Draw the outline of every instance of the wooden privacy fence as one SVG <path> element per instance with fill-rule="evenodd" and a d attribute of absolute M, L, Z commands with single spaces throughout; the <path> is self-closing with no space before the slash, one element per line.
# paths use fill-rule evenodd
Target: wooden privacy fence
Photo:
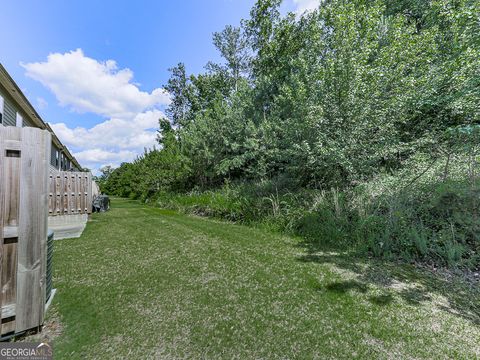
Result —
<path fill-rule="evenodd" d="M 46 297 L 45 281 L 46 273 L 46 254 L 48 203 L 48 183 L 51 136 L 48 131 L 35 128 L 4 127 L 0 125 L 0 271 L 0 309 L 1 315 L 0 332 L 2 336 L 11 333 L 17 333 L 43 325 Z"/>
<path fill-rule="evenodd" d="M 55 171 L 50 173 L 49 216 L 89 214 L 92 212 L 92 174 L 89 172 L 61 172 Z"/>

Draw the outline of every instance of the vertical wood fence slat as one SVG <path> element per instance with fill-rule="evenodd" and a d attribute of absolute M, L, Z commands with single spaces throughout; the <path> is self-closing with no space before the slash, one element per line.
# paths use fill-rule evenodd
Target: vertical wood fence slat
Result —
<path fill-rule="evenodd" d="M 92 175 L 89 171 L 86 176 L 87 186 L 87 190 L 86 205 L 87 207 L 86 212 L 91 214 L 93 202 L 93 194 L 92 196 L 93 188 L 93 182 Z"/>
<path fill-rule="evenodd" d="M 62 177 L 61 177 L 60 173 L 57 173 L 55 177 L 55 210 L 53 213 L 53 215 L 60 215 L 61 201 L 61 181 Z"/>
<path fill-rule="evenodd" d="M 66 215 L 90 214 L 92 210 L 92 203 L 93 199 L 92 192 L 92 174 L 84 172 L 60 172 L 56 171 L 49 176 L 51 194 L 52 192 L 51 199 L 55 198 L 55 201 L 49 201 L 49 216 Z"/>
<path fill-rule="evenodd" d="M 78 205 L 79 200 L 78 195 L 78 180 L 77 182 L 78 177 L 77 174 L 72 174 L 70 178 L 70 179 L 72 183 L 72 198 L 74 199 L 72 205 L 72 213 L 80 213 L 80 209 Z"/>
<path fill-rule="evenodd" d="M 1 330 L 2 335 L 15 331 L 16 322 L 15 318 L 16 310 L 17 274 L 17 253 L 19 210 L 20 182 L 21 130 L 17 128 L 7 128 L 0 135 L 2 145 L 0 146 L 1 170 L 1 186 L 3 193 L 0 197 L 2 199 L 1 204 L 1 219 L 0 223 L 3 235 L 0 248 L 2 256 L 0 261 L 1 271 L 1 317 L 2 319 Z"/>
<path fill-rule="evenodd" d="M 80 208 L 82 212 L 85 212 L 86 210 L 86 183 L 84 174 L 82 174 L 78 177 L 80 177 Z"/>
<path fill-rule="evenodd" d="M 50 173 L 49 178 L 50 185 L 49 188 L 49 214 L 50 216 L 54 214 L 53 213 L 55 208 L 55 179 L 54 174 Z"/>
<path fill-rule="evenodd" d="M 69 215 L 72 214 L 72 206 L 74 201 L 74 197 L 72 193 L 72 180 L 71 182 L 72 176 L 70 175 L 65 175 L 65 179 L 67 179 L 67 198 L 68 202 L 66 206 L 67 206 L 68 211 L 67 212 Z"/>
<path fill-rule="evenodd" d="M 10 320 L 2 323 L 2 334 L 8 333 L 15 330 L 15 320 L 12 318 L 16 311 L 17 269 L 17 253 L 18 233 L 19 214 L 20 180 L 21 152 L 3 158 L 5 174 L 3 178 L 6 192 L 5 196 L 4 217 L 4 224 L 10 231 L 9 237 L 2 242 L 2 247 L 4 256 L 1 262 L 2 270 L 1 276 L 2 280 L 1 294 L 3 311 L 5 316 L 1 317 L 5 320 Z M 10 147 L 19 148 L 21 143 L 19 141 L 9 140 Z M 4 151 L 14 151 L 7 147 Z M 15 232 L 17 237 L 15 238 Z"/>
<path fill-rule="evenodd" d="M 3 160 L 5 155 L 4 138 L 0 133 L 0 160 L 2 160 L 0 163 L 0 241 L 2 245 L 4 242 L 4 228 L 5 222 L 4 218 L 5 200 L 5 183 L 3 180 L 5 177 L 5 171 L 4 164 Z M 4 254 L 3 253 L 3 245 L 0 248 L 0 259 L 2 260 L 0 263 L 3 263 Z M 1 282 L 2 276 L 3 274 L 2 267 L 0 267 L 0 287 L 3 287 L 3 282 Z M 0 297 L 0 318 L 3 316 L 2 311 L 2 300 Z M 0 320 L 0 334 L 4 334 L 2 325 Z"/>
<path fill-rule="evenodd" d="M 43 325 L 46 294 L 46 260 L 47 222 L 49 210 L 53 213 L 59 210 L 58 187 L 56 174 L 49 175 L 51 136 L 48 131 L 35 128 L 0 127 L 0 312 L 1 316 L 0 329 L 1 335 L 14 332 L 20 332 Z"/>
<path fill-rule="evenodd" d="M 43 181 L 41 185 L 41 190 L 43 190 L 41 202 L 43 209 L 42 217 L 40 219 L 46 235 L 40 238 L 40 251 L 42 260 L 40 263 L 41 282 L 40 284 L 41 288 L 42 302 L 37 303 L 40 321 L 40 324 L 43 324 L 45 315 L 46 293 L 46 277 L 47 255 L 48 218 L 48 198 L 49 178 L 50 160 L 49 156 L 41 156 L 43 167 L 40 168 L 39 175 Z M 51 135 L 49 134 L 41 139 L 45 150 L 45 154 L 51 154 Z"/>
<path fill-rule="evenodd" d="M 47 192 L 48 194 L 49 164 L 46 154 L 50 154 L 51 137 L 49 133 L 35 128 L 22 128 L 21 163 L 19 221 L 18 233 L 19 237 L 18 247 L 18 269 L 16 307 L 16 332 L 36 327 L 43 323 L 45 300 L 45 278 L 48 205 Z"/>
<path fill-rule="evenodd" d="M 68 209 L 69 201 L 69 196 L 68 192 L 69 182 L 69 176 L 65 173 L 64 172 L 63 179 L 63 186 L 62 191 L 63 207 L 62 205 L 63 213 L 64 215 L 69 214 L 69 207 Z"/>
<path fill-rule="evenodd" d="M 16 312 L 16 302 L 17 280 L 17 242 L 5 242 L 3 245 L 3 253 L 4 255 L 1 263 L 2 269 L 2 309 L 8 310 L 2 313 L 6 316 L 2 316 L 3 319 L 10 320 L 2 324 L 2 334 L 9 333 L 15 331 L 16 325 L 16 321 L 13 317 Z"/>

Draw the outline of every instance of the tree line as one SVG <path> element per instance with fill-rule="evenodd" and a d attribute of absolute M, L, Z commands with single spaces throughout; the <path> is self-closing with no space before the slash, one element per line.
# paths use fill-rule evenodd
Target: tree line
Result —
<path fill-rule="evenodd" d="M 150 149 L 132 163 L 125 163 L 113 171 L 107 171 L 101 180 L 103 190 L 111 194 L 160 201 L 168 194 L 218 193 L 231 194 L 235 188 L 235 199 L 249 199 L 248 206 L 262 207 L 266 200 L 265 218 L 274 216 L 275 208 L 287 218 L 295 218 L 294 224 L 284 225 L 302 233 L 323 213 L 322 225 L 328 216 L 312 205 L 321 193 L 332 218 L 332 226 L 349 238 L 353 234 L 342 221 L 358 228 L 365 225 L 369 228 L 355 235 L 356 242 L 368 244 L 369 251 L 387 254 L 406 252 L 417 258 L 427 255 L 451 264 L 467 259 L 469 266 L 478 266 L 479 260 L 472 252 L 478 250 L 480 240 L 473 233 L 479 226 L 476 218 L 477 204 L 472 202 L 472 194 L 476 194 L 476 168 L 480 115 L 480 2 L 476 0 L 323 0 L 317 10 L 301 15 L 280 13 L 281 0 L 258 0 L 240 27 L 230 26 L 213 35 L 213 43 L 223 58 L 223 63 L 208 62 L 202 74 L 189 74 L 183 62 L 170 69 L 171 76 L 165 87 L 173 97 L 165 118 L 159 120 L 158 149 Z M 401 207 L 407 220 L 399 226 L 388 212 Z M 456 217 L 467 202 L 469 224 L 458 223 Z M 314 227 L 310 235 L 320 241 L 322 231 Z M 364 210 L 352 212 L 361 197 Z M 235 218 L 246 219 L 245 210 L 239 211 Z M 301 209 L 300 214 L 292 214 L 292 209 Z M 390 240 L 381 241 L 379 233 Z"/>

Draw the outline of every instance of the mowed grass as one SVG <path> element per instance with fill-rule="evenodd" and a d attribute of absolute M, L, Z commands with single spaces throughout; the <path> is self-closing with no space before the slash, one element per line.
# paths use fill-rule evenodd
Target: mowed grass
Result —
<path fill-rule="evenodd" d="M 62 333 L 54 342 L 55 359 L 313 359 L 354 358 L 373 359 L 444 358 L 473 359 L 480 356 L 479 290 L 456 281 L 447 281 L 411 267 L 352 258 L 345 254 L 329 253 L 308 253 L 298 240 L 246 227 L 145 207 L 134 201 L 114 199 L 110 213 L 94 214 L 81 238 L 55 242 L 55 264 L 54 285 L 58 290 L 51 312 L 59 317 L 63 327 Z"/>

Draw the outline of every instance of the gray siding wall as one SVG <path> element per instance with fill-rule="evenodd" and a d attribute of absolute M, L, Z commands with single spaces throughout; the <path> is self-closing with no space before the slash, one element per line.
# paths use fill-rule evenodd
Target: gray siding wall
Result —
<path fill-rule="evenodd" d="M 34 127 L 34 124 L 24 117 L 23 116 L 22 114 L 23 120 L 23 127 Z"/>
<path fill-rule="evenodd" d="M 9 95 L 6 94 L 4 89 L 0 85 L 0 94 L 4 101 L 4 108 L 2 120 L 2 125 L 7 126 L 16 126 L 16 120 L 17 112 L 19 111 L 18 107 L 14 104 Z M 58 150 L 52 142 L 50 163 L 52 167 L 59 169 L 68 170 L 73 166 L 70 160 L 69 161 L 65 155 L 59 153 L 58 164 L 57 166 L 56 161 L 56 152 Z M 23 127 L 34 127 L 34 125 L 21 111 L 20 114 L 23 119 Z M 76 172 L 79 170 L 75 168 Z"/>
<path fill-rule="evenodd" d="M 0 87 L 0 96 L 2 96 L 4 100 L 4 107 L 3 122 L 2 120 L 4 126 L 16 126 L 16 117 L 19 110 L 17 106 L 13 103 L 9 96 L 3 93 L 2 89 Z M 23 127 L 34 127 L 34 124 L 25 116 L 20 111 L 23 121 Z"/>
<path fill-rule="evenodd" d="M 54 144 L 52 142 L 51 151 L 51 157 L 50 161 L 52 166 L 58 169 L 59 165 L 58 166 L 56 161 L 57 159 L 58 150 Z"/>
<path fill-rule="evenodd" d="M 8 126 L 16 126 L 16 109 L 9 99 L 4 97 L 4 110 L 3 125 Z"/>

